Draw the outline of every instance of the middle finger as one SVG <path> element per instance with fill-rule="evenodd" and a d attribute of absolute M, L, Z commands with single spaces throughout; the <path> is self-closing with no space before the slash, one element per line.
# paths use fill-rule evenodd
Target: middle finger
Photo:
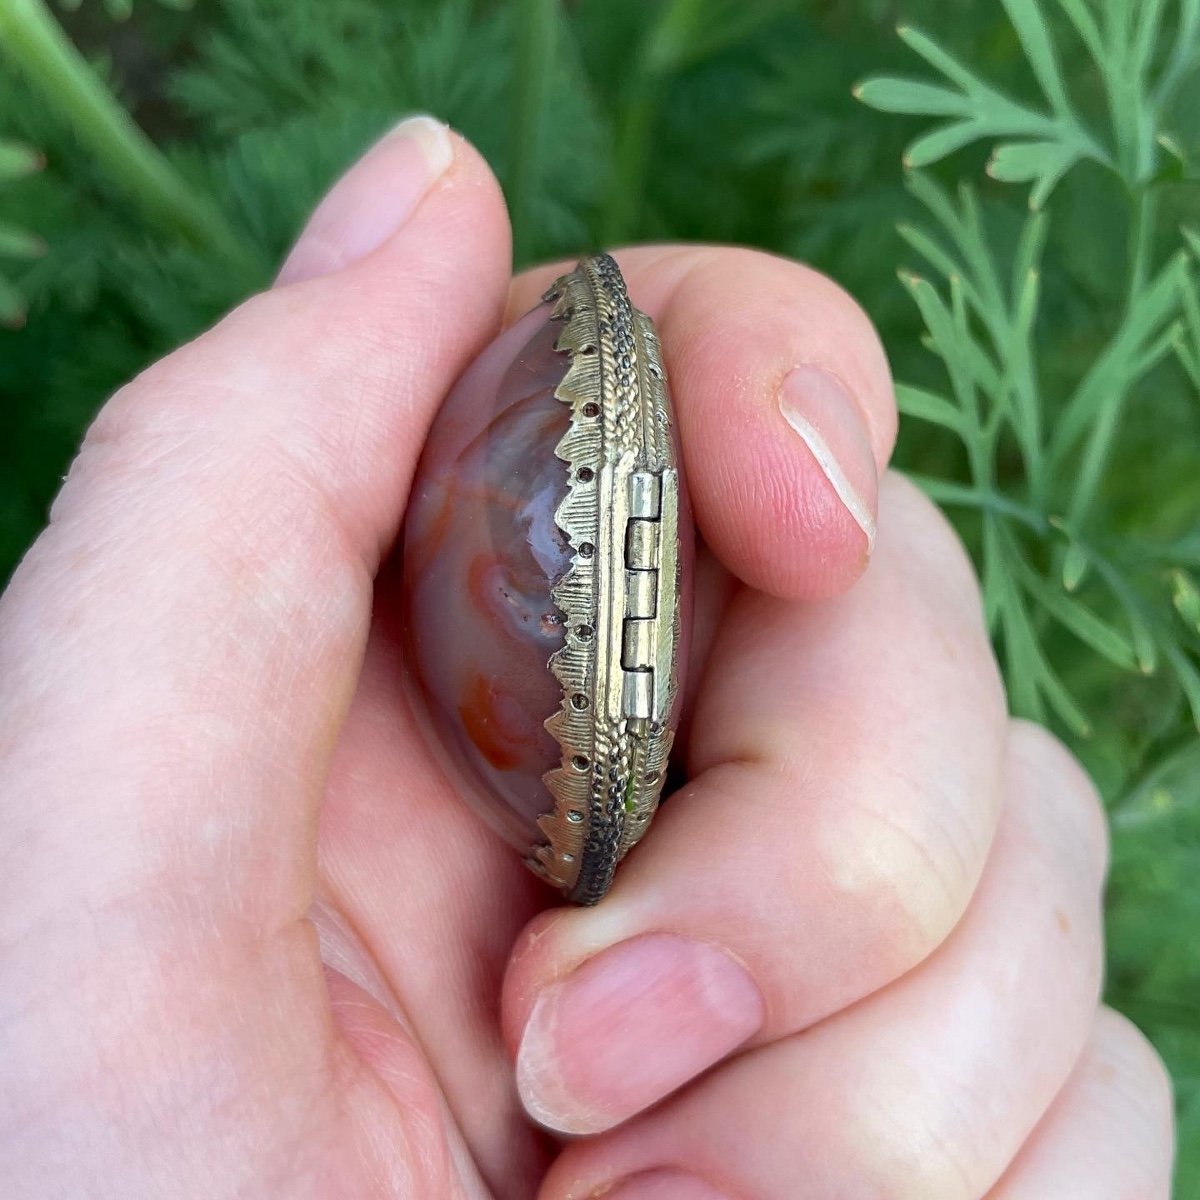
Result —
<path fill-rule="evenodd" d="M 1002 777 L 1006 708 L 968 561 L 946 523 L 912 487 L 892 477 L 883 489 L 877 555 L 860 584 L 841 600 L 802 605 L 744 591 L 727 612 L 697 702 L 690 742 L 693 783 L 665 806 L 647 842 L 631 857 L 603 906 L 544 914 L 529 927 L 510 965 L 505 998 L 505 1033 L 518 1050 L 518 1082 L 528 1110 L 543 1123 L 574 1134 L 600 1131 L 647 1107 L 745 1042 L 764 1042 L 795 1032 L 890 983 L 930 954 L 954 927 L 976 887 L 994 830 Z"/>

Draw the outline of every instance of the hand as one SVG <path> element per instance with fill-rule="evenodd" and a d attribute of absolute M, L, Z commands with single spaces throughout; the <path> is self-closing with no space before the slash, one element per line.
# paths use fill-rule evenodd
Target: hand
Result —
<path fill-rule="evenodd" d="M 530 1197 L 563 1200 L 638 1175 L 617 1197 L 919 1197 L 924 1200 L 1165 1197 L 1170 1153 L 1169 1093 L 1160 1064 L 1127 1022 L 1097 1008 L 1105 821 L 1088 780 L 1047 734 L 1007 720 L 967 561 L 940 517 L 910 486 L 881 472 L 896 428 L 886 364 L 869 324 L 845 294 L 811 270 L 748 251 L 660 247 L 621 255 L 636 301 L 660 322 L 701 533 L 696 661 L 683 747 L 691 782 L 670 800 L 600 908 L 543 911 L 551 896 L 463 806 L 422 746 L 401 691 L 392 571 L 385 567 L 427 424 L 454 379 L 500 324 L 508 290 L 508 227 L 499 191 L 479 157 L 435 124 L 418 120 L 378 144 L 319 207 L 275 287 L 136 379 L 103 409 L 0 613 L 0 1180 L 19 1198 Z M 513 1084 L 512 1053 L 523 1102 L 547 1127 L 595 1135 L 558 1147 L 524 1118 Z M 517 281 L 509 313 L 529 304 L 548 272 Z"/>

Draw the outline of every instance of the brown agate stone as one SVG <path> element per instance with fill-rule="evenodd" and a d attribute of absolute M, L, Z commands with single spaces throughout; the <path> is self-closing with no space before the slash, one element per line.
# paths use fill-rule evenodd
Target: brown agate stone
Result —
<path fill-rule="evenodd" d="M 690 632 L 690 599 L 693 553 L 691 521 L 658 344 L 649 320 L 632 308 L 614 260 L 598 254 L 558 281 L 552 295 L 493 342 L 457 383 L 433 423 L 409 498 L 404 547 L 406 656 L 419 714 L 467 802 L 524 855 L 532 868 L 578 903 L 595 903 L 607 890 L 619 860 L 641 836 L 657 805 L 678 713 Z"/>
<path fill-rule="evenodd" d="M 434 732 L 473 806 L 513 844 L 525 850 L 539 837 L 535 819 L 552 805 L 541 776 L 560 762 L 561 750 L 543 723 L 560 706 L 561 688 L 546 664 L 563 642 L 562 618 L 550 593 L 571 564 L 571 550 L 554 517 L 568 489 L 567 466 L 554 452 L 569 423 L 569 409 L 553 395 L 570 363 L 553 348 L 561 325 L 550 321 L 550 305 L 541 305 L 504 332 L 463 375 L 438 414 L 425 447 L 408 506 L 405 537 L 406 623 L 411 662 Z"/>

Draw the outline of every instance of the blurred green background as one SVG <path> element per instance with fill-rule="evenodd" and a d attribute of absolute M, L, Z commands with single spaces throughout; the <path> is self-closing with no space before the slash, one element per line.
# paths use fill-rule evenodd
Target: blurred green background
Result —
<path fill-rule="evenodd" d="M 1200 300 L 1200 0 L 511 0 L 218 0 L 197 4 L 86 0 L 52 10 L 39 0 L 0 0 L 0 579 L 36 533 L 88 418 L 115 386 L 268 280 L 315 197 L 373 138 L 408 110 L 429 110 L 463 130 L 494 163 L 513 209 L 518 263 L 641 239 L 705 239 L 752 244 L 811 261 L 853 291 L 880 326 L 906 415 L 897 459 L 944 505 L 974 553 L 1014 710 L 1051 724 L 1083 758 L 1104 790 L 1114 829 L 1108 997 L 1150 1033 L 1175 1074 L 1181 1129 L 1178 1196 L 1200 1196 L 1200 594 Z"/>

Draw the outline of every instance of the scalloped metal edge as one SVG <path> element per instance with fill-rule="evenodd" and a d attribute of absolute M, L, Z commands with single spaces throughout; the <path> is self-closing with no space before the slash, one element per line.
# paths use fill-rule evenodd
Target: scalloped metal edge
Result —
<path fill-rule="evenodd" d="M 673 736 L 670 720 L 650 721 L 623 716 L 621 655 L 626 590 L 625 535 L 634 473 L 650 472 L 661 478 L 662 520 L 660 569 L 670 572 L 665 591 L 672 611 L 658 616 L 657 712 L 673 713 L 677 680 L 675 657 L 679 643 L 678 478 L 670 426 L 670 403 L 658 340 L 649 318 L 631 307 L 618 267 L 608 255 L 587 258 L 553 285 L 543 298 L 554 305 L 551 318 L 564 323 L 555 348 L 569 355 L 570 363 L 554 395 L 570 407 L 570 423 L 555 452 L 569 467 L 569 488 L 554 517 L 574 550 L 571 566 L 551 593 L 564 618 L 565 642 L 548 663 L 563 689 L 560 707 L 544 724 L 562 748 L 561 764 L 543 777 L 555 807 L 537 820 L 546 842 L 532 848 L 526 860 L 532 869 L 578 903 L 595 903 L 607 890 L 618 862 L 644 833 L 658 804 Z"/>

